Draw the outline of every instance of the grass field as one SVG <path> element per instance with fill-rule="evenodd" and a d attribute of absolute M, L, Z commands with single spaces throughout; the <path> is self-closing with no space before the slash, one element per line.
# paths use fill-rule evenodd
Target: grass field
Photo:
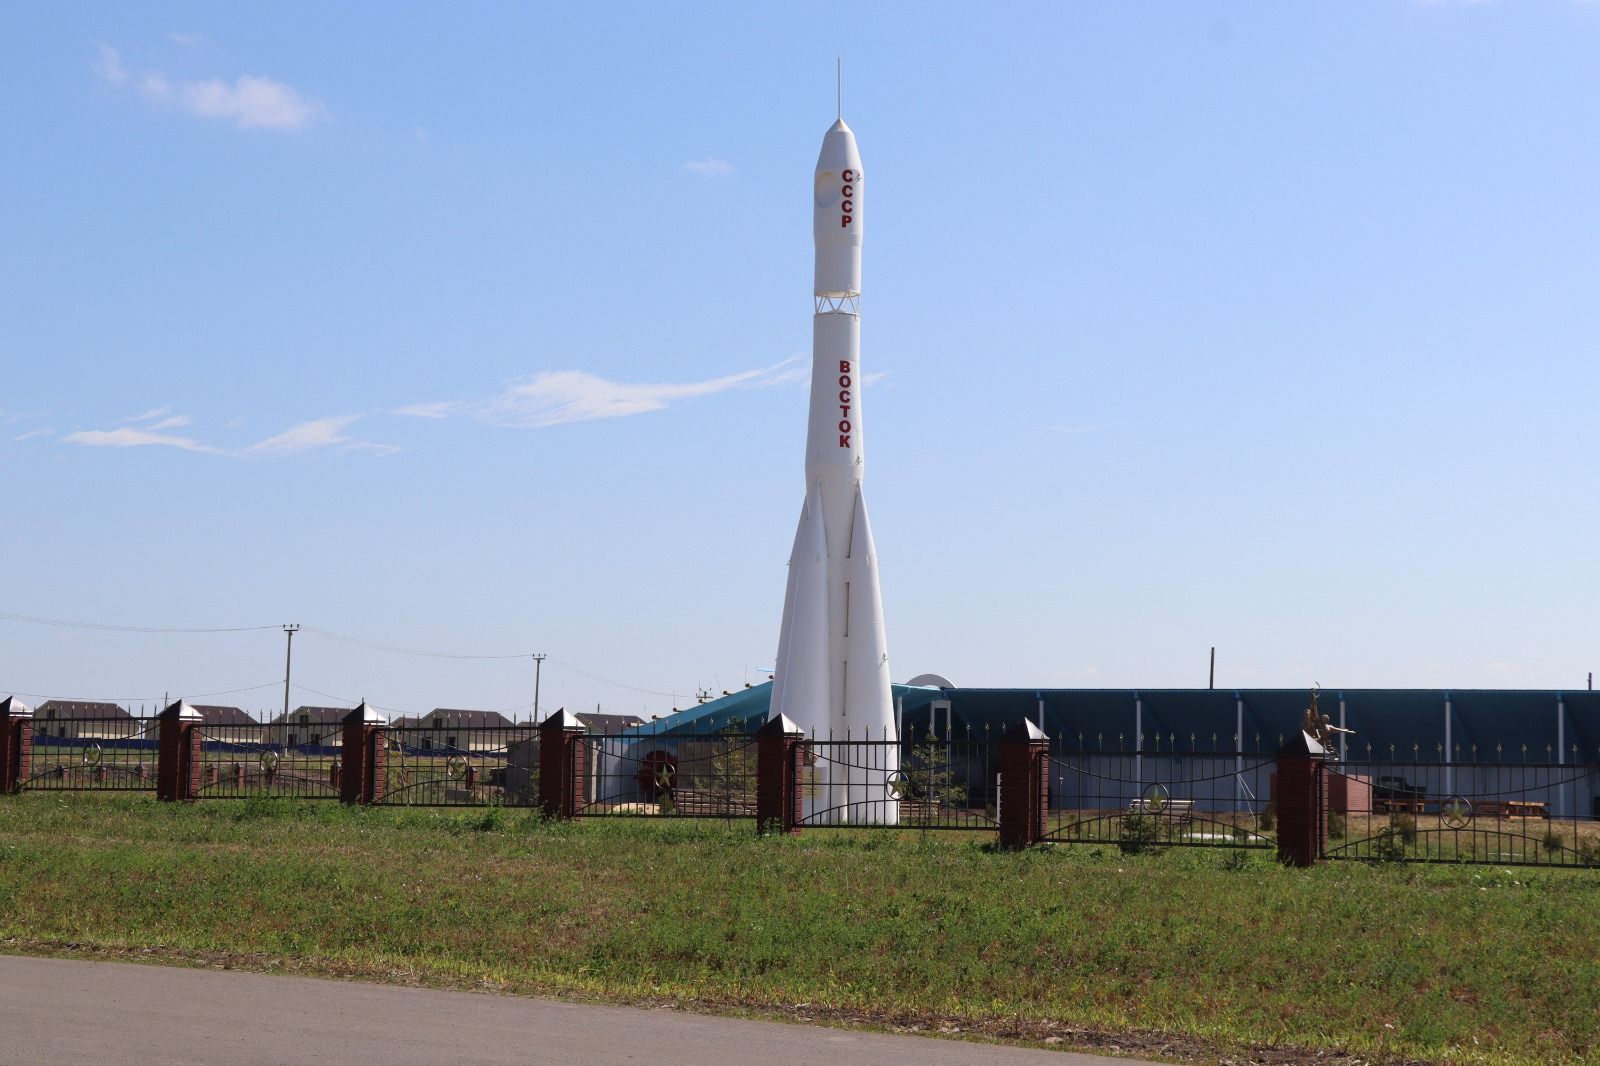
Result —
<path fill-rule="evenodd" d="M 756 839 L 746 823 L 595 818 L 577 825 L 545 825 L 525 811 L 358 810 L 327 803 L 264 801 L 171 806 L 133 795 L 29 794 L 0 798 L 0 949 L 18 953 L 72 953 L 637 1002 L 991 1036 L 1191 1058 L 1235 1057 L 1252 1048 L 1276 1061 L 1333 1053 L 1369 1060 L 1538 1061 L 1600 1057 L 1600 877 L 1595 872 L 1335 863 L 1307 871 L 1279 869 L 1267 853 L 1185 848 L 1122 856 L 1115 847 L 1075 845 L 1004 854 L 985 848 L 990 835 L 812 831 L 798 838 Z"/>

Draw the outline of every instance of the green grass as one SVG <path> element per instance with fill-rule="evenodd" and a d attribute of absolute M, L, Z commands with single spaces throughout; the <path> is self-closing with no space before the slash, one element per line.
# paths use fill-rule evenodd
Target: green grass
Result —
<path fill-rule="evenodd" d="M 26 795 L 0 798 L 0 948 L 16 952 L 78 952 L 628 1001 L 675 1002 L 715 1009 L 970 1031 L 1026 1039 L 1065 1033 L 1069 1046 L 1115 1030 L 1144 1034 L 1121 1045 L 1154 1050 L 1171 1036 L 1180 1055 L 1230 1054 L 1248 1046 L 1342 1051 L 1363 1057 L 1535 1062 L 1600 1056 L 1600 878 L 1595 872 L 1337 863 L 1307 871 L 1280 869 L 1266 852 L 1170 848 L 1123 856 L 1114 845 L 1072 845 L 1009 854 L 986 849 L 990 835 L 812 831 L 796 838 L 755 839 L 748 823 L 594 818 L 575 825 L 544 824 L 524 810 L 358 810 L 331 803 L 251 801 L 175 806 L 132 795 Z"/>

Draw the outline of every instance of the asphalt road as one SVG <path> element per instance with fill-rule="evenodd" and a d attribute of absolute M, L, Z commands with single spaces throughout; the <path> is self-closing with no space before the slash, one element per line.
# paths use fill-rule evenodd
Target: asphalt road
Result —
<path fill-rule="evenodd" d="M 805 1025 L 722 1018 L 672 1011 L 574 1004 L 527 998 L 197 969 L 0 956 L 0 1065 L 9 1066 L 74 1062 L 174 1066 L 334 1066 L 348 1062 L 394 1066 L 466 1066 L 508 1063 L 640 1064 L 674 1066 L 811 1063 L 936 1066 L 1129 1066 L 1130 1060 L 928 1038 L 853 1032 Z"/>

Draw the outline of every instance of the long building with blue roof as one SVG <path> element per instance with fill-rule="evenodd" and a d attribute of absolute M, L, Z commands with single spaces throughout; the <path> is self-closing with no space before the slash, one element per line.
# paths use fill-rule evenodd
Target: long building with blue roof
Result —
<path fill-rule="evenodd" d="M 1311 699 L 1307 689 L 1048 689 L 894 685 L 893 692 L 902 737 L 998 734 L 1025 719 L 1041 726 L 1058 747 L 1071 751 L 1140 752 L 1198 751 L 1272 753 L 1298 728 Z M 1321 690 L 1318 707 L 1331 723 L 1353 731 L 1339 739 L 1348 758 L 1469 762 L 1600 762 L 1600 692 L 1585 690 L 1483 690 L 1350 688 Z M 771 685 L 764 683 L 651 722 L 639 732 L 651 734 L 716 731 L 732 725 L 756 727 L 768 717 Z"/>

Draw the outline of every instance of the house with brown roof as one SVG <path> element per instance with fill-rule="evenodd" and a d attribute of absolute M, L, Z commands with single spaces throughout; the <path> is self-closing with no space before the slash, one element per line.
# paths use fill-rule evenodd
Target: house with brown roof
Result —
<path fill-rule="evenodd" d="M 580 712 L 575 715 L 587 728 L 590 734 L 599 735 L 613 735 L 645 725 L 644 719 L 636 715 L 603 713 L 597 712 Z"/>
<path fill-rule="evenodd" d="M 449 750 L 465 752 L 483 752 L 505 749 L 512 743 L 533 736 L 536 728 L 530 723 L 517 724 L 500 712 L 451 708 L 436 708 L 418 720 L 408 736 L 407 745 L 426 750 Z"/>
<path fill-rule="evenodd" d="M 267 733 L 272 744 L 289 747 L 312 746 L 335 747 L 342 745 L 342 730 L 344 718 L 350 713 L 351 707 L 299 706 L 286 715 L 281 713 L 272 719 Z"/>
<path fill-rule="evenodd" d="M 35 708 L 33 722 L 34 734 L 38 736 L 99 740 L 121 740 L 138 736 L 145 729 L 145 722 L 135 718 L 125 709 L 115 703 L 100 701 L 49 699 Z"/>
<path fill-rule="evenodd" d="M 201 715 L 202 721 L 199 728 L 204 739 L 235 744 L 260 743 L 265 739 L 266 730 L 262 729 L 258 721 L 238 707 L 215 705 L 193 705 L 193 709 Z"/>

